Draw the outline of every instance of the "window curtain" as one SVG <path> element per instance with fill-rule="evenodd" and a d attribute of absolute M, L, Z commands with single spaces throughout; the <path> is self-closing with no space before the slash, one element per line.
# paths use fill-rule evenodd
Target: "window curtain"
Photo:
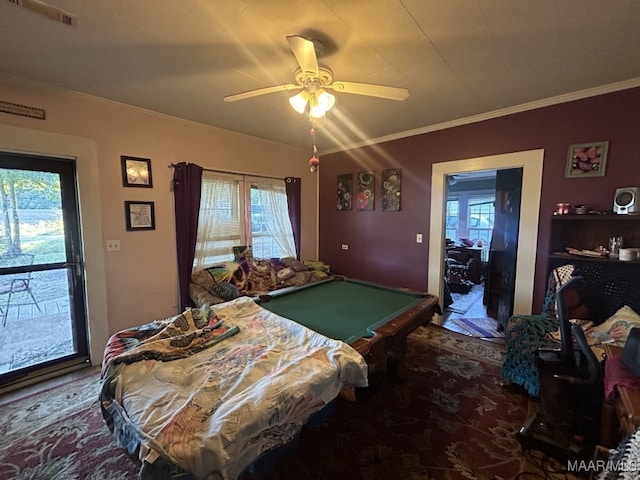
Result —
<path fill-rule="evenodd" d="M 199 216 L 201 191 L 202 167 L 182 162 L 174 166 L 173 184 L 176 231 L 176 239 L 180 304 L 181 311 L 190 306 L 194 306 L 189 294 L 189 286 L 194 258 Z"/>
<path fill-rule="evenodd" d="M 251 179 L 251 187 L 255 189 L 259 192 L 260 200 L 260 204 L 265 215 L 272 220 L 265 225 L 269 234 L 280 248 L 285 254 L 285 256 L 297 257 L 297 252 L 292 230 L 292 225 L 289 216 L 289 212 L 286 191 L 286 183 L 282 180 L 261 178 L 261 179 Z"/>
<path fill-rule="evenodd" d="M 244 237 L 244 224 L 242 212 L 241 184 L 237 176 L 227 175 L 209 171 L 204 171 L 202 178 L 202 207 L 200 213 L 195 252 L 195 268 L 200 269 L 215 263 L 221 257 L 232 255 L 232 246 L 237 245 Z"/>
<path fill-rule="evenodd" d="M 286 195 L 288 204 L 288 210 L 295 246 L 296 258 L 300 260 L 301 217 L 301 178 L 297 177 L 286 177 L 285 180 Z"/>

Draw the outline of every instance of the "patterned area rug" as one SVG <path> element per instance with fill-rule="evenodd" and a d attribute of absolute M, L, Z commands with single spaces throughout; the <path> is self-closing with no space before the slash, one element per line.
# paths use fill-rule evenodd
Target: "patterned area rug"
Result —
<path fill-rule="evenodd" d="M 454 324 L 458 327 L 467 332 L 470 336 L 486 338 L 495 338 L 504 337 L 504 333 L 496 331 L 497 321 L 490 318 L 450 318 L 446 321 Z"/>
<path fill-rule="evenodd" d="M 374 393 L 356 403 L 339 400 L 335 413 L 329 419 L 302 432 L 298 452 L 282 460 L 269 478 L 273 480 L 337 479 L 344 478 L 375 480 L 510 479 L 524 470 L 542 472 L 527 463 L 515 436 L 526 415 L 528 402 L 526 395 L 505 391 L 500 386 L 499 370 L 502 360 L 501 346 L 433 326 L 420 328 L 409 337 L 402 382 L 379 378 Z M 3 406 L 0 421 L 0 479 L 95 479 L 136 479 L 138 468 L 121 450 L 117 449 L 101 415 L 97 400 L 100 383 L 99 372 L 91 368 L 83 378 Z"/>

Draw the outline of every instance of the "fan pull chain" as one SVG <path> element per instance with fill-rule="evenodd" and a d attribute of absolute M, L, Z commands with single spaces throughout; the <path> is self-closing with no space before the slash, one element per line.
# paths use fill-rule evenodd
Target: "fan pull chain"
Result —
<path fill-rule="evenodd" d="M 315 128 L 311 127 L 309 133 L 312 137 L 312 156 L 309 161 L 310 170 L 311 174 L 317 172 L 319 165 L 318 151 L 316 146 L 315 137 L 316 133 Z"/>

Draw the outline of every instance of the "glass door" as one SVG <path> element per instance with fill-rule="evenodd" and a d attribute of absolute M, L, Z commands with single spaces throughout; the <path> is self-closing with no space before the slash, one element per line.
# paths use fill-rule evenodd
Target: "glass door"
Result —
<path fill-rule="evenodd" d="M 84 273 L 79 224 L 75 164 L 74 160 L 5 153 L 0 153 L 0 387 L 77 364 L 89 362 L 85 307 Z"/>

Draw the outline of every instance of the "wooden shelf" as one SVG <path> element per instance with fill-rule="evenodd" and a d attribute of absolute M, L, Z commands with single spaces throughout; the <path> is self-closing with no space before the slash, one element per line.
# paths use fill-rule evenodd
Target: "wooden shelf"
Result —
<path fill-rule="evenodd" d="M 599 246 L 608 247 L 609 236 L 623 236 L 623 248 L 640 247 L 640 215 L 624 215 L 616 214 L 594 215 L 582 215 L 570 214 L 568 215 L 554 215 L 551 220 L 549 248 L 549 270 L 565 263 L 580 263 L 591 262 L 614 263 L 622 268 L 634 268 L 640 266 L 640 262 L 628 262 L 606 257 L 593 257 L 574 255 L 566 253 L 566 248 L 570 247 L 579 250 L 594 250 Z"/>

